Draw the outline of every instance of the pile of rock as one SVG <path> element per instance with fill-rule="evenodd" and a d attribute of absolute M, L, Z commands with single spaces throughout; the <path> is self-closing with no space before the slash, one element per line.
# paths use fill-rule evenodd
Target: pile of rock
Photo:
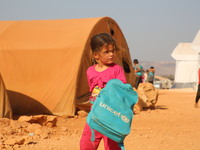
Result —
<path fill-rule="evenodd" d="M 18 148 L 23 145 L 27 145 L 36 144 L 38 139 L 45 139 L 49 138 L 52 133 L 53 132 L 52 127 L 56 126 L 57 117 L 55 116 L 39 115 L 37 116 L 21 116 L 18 120 L 14 120 L 5 118 L 0 119 L 0 149 L 5 149 L 14 148 L 12 149 Z"/>
<path fill-rule="evenodd" d="M 138 102 L 135 106 L 134 108 L 134 112 L 135 114 L 139 114 L 141 110 L 143 110 L 145 108 L 155 108 L 155 104 L 157 103 L 158 97 L 159 94 L 157 89 L 155 88 L 153 84 L 149 83 L 141 83 L 140 85 L 139 83 L 138 90 L 134 89 L 138 94 L 139 97 Z"/>

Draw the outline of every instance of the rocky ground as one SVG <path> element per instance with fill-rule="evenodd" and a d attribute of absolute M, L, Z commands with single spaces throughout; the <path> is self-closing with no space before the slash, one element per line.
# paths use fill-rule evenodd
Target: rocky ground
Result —
<path fill-rule="evenodd" d="M 126 150 L 196 150 L 200 150 L 200 108 L 194 108 L 195 92 L 191 89 L 185 89 L 183 90 L 159 90 L 159 97 L 155 109 L 147 109 L 140 112 L 140 114 L 134 116 L 131 133 L 127 137 L 125 140 L 125 146 Z M 5 150 L 43 150 L 79 150 L 79 142 L 84 125 L 86 121 L 86 117 L 77 116 L 73 118 L 66 118 L 51 116 L 44 116 L 22 116 L 14 120 L 6 119 L 7 118 L 0 119 L 0 149 Z M 101 143 L 99 149 L 99 150 L 103 150 L 103 143 Z"/>

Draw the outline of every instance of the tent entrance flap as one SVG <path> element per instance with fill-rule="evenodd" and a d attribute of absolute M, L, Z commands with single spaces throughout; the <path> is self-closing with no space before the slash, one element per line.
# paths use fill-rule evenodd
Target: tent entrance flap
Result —
<path fill-rule="evenodd" d="M 7 91 L 4 84 L 3 80 L 1 76 L 1 73 L 0 76 L 0 118 L 9 118 L 11 119 L 13 115 L 12 112 L 12 110 L 10 105 L 10 101 L 8 97 Z"/>

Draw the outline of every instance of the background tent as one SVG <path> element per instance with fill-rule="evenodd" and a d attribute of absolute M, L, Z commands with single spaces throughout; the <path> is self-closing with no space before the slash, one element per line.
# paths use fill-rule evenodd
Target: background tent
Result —
<path fill-rule="evenodd" d="M 191 43 L 179 43 L 177 47 L 174 50 L 171 55 L 176 61 L 176 66 L 174 83 L 173 87 L 176 88 L 195 88 L 198 80 L 197 75 L 198 75 L 199 57 L 200 56 L 198 52 L 196 51 L 191 47 Z"/>
<path fill-rule="evenodd" d="M 10 103 L 6 90 L 1 74 L 0 75 L 0 118 L 12 118 L 12 110 L 10 106 Z"/>
<path fill-rule="evenodd" d="M 132 63 L 128 47 L 125 39 L 119 27 L 115 21 L 107 16 L 102 18 L 71 19 L 63 20 L 43 20 L 21 21 L 0 21 L 0 70 L 8 90 L 8 93 L 13 111 L 13 114 L 18 115 L 26 114 L 51 113 L 59 115 L 75 115 L 76 106 L 82 109 L 87 109 L 89 93 L 86 78 L 86 69 L 92 65 L 91 52 L 89 43 L 92 36 L 98 33 L 106 32 L 112 36 L 118 45 L 117 58 L 116 62 L 124 68 L 126 72 L 126 77 L 129 83 L 133 85 L 134 83 L 134 73 L 132 67 Z"/>
<path fill-rule="evenodd" d="M 200 30 L 199 30 L 192 43 L 192 48 L 198 52 L 200 52 Z"/>

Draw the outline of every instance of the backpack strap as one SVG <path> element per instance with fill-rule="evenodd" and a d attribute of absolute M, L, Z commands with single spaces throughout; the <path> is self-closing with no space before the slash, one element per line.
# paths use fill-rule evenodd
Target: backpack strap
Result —
<path fill-rule="evenodd" d="M 91 141 L 94 142 L 95 140 L 95 133 L 93 129 L 91 129 Z M 125 150 L 124 146 L 124 142 L 120 142 L 122 143 L 118 143 L 118 146 L 122 149 L 120 150 Z"/>
<path fill-rule="evenodd" d="M 122 143 L 118 143 L 118 146 L 122 149 L 120 150 L 125 150 L 123 141 Z"/>
<path fill-rule="evenodd" d="M 91 129 L 91 141 L 94 142 L 95 140 L 95 133 L 93 129 Z"/>

